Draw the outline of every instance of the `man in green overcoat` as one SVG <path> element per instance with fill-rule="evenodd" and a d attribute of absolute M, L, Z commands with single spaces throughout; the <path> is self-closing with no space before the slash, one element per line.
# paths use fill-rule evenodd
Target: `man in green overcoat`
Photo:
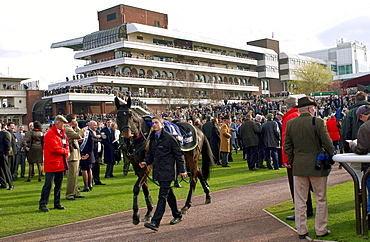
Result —
<path fill-rule="evenodd" d="M 306 204 L 310 181 L 312 185 L 316 201 L 316 206 L 315 229 L 317 237 L 324 237 L 332 232 L 326 228 L 328 220 L 328 213 L 326 192 L 327 186 L 327 177 L 330 170 L 324 168 L 324 164 L 319 163 L 321 167 L 316 167 L 318 151 L 325 150 L 328 154 L 333 155 L 334 149 L 332 142 L 327 131 L 325 121 L 319 117 L 314 117 L 317 105 L 310 97 L 303 97 L 298 100 L 298 109 L 301 114 L 296 118 L 291 120 L 287 123 L 284 149 L 287 155 L 289 164 L 292 166 L 292 171 L 294 182 L 294 191 L 295 221 L 300 240 L 304 239 L 308 232 L 306 221 L 307 221 Z M 315 133 L 313 123 L 316 126 Z"/>

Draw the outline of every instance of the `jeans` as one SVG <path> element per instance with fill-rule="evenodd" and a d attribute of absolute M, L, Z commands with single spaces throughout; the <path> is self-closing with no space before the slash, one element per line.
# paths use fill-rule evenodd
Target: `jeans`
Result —
<path fill-rule="evenodd" d="M 333 141 L 334 151 L 335 154 L 337 154 L 339 149 L 339 141 Z"/>
<path fill-rule="evenodd" d="M 279 167 L 278 161 L 277 148 L 274 148 L 269 147 L 265 148 L 265 155 L 266 155 L 265 159 L 267 163 L 269 169 L 273 168 L 271 167 L 270 156 L 272 159 L 274 168 L 276 169 L 280 168 Z"/>
<path fill-rule="evenodd" d="M 20 172 L 21 177 L 24 177 L 25 175 L 25 169 L 26 161 L 25 163 L 26 157 L 26 152 L 24 151 L 18 151 L 17 155 L 16 156 L 16 166 L 14 174 L 14 178 L 17 178 L 18 176 L 18 169 L 20 164 L 21 166 L 21 174 Z"/>
<path fill-rule="evenodd" d="M 222 165 L 223 167 L 228 166 L 229 156 L 229 152 L 221 152 Z"/>

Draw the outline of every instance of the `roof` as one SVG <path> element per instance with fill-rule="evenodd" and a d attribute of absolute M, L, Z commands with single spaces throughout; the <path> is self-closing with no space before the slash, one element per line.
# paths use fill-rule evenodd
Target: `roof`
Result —
<path fill-rule="evenodd" d="M 195 42 L 209 44 L 219 46 L 228 47 L 234 49 L 244 50 L 259 53 L 269 54 L 273 55 L 277 55 L 277 53 L 270 49 L 259 47 L 254 46 L 245 44 L 245 45 L 234 43 L 218 40 L 213 39 L 199 36 L 194 34 L 176 31 L 173 31 L 166 29 L 135 23 L 127 24 L 127 34 L 135 33 L 136 32 L 141 33 L 145 33 L 150 34 L 177 39 L 181 39 Z"/>
<path fill-rule="evenodd" d="M 305 61 L 318 63 L 322 64 L 326 64 L 326 62 L 324 60 L 307 56 L 296 54 L 292 54 L 283 52 L 281 53 L 280 54 L 280 59 L 288 58 L 289 59 L 296 59 Z"/>
<path fill-rule="evenodd" d="M 30 79 L 31 78 L 21 78 L 5 77 L 0 77 L 0 81 L 1 81 L 5 82 L 10 81 L 14 82 L 15 81 L 19 82 Z"/>
<path fill-rule="evenodd" d="M 192 34 L 176 31 L 172 31 L 167 29 L 156 27 L 135 23 L 127 24 L 127 34 L 138 33 L 143 33 L 172 38 L 177 39 L 181 39 L 195 42 L 200 43 L 208 44 L 236 49 L 253 52 L 273 55 L 277 55 L 277 53 L 270 49 L 244 44 L 240 44 L 227 42 L 219 40 L 212 39 Z M 85 36 L 55 43 L 51 44 L 51 48 L 56 48 L 63 47 L 70 48 L 76 51 L 83 49 L 83 42 L 84 38 L 90 35 L 95 36 L 99 35 L 103 31 L 98 31 Z M 109 32 L 109 30 L 102 30 L 104 31 Z"/>
<path fill-rule="evenodd" d="M 341 88 L 357 87 L 357 85 L 366 85 L 364 86 L 370 85 L 370 74 L 365 74 L 365 75 L 352 79 L 347 80 L 342 82 L 341 86 L 343 87 Z"/>
<path fill-rule="evenodd" d="M 59 42 L 51 44 L 51 48 L 58 48 L 62 47 L 74 49 L 72 50 L 76 51 L 81 50 L 83 47 L 83 41 L 84 37 L 80 37 L 76 38 Z"/>

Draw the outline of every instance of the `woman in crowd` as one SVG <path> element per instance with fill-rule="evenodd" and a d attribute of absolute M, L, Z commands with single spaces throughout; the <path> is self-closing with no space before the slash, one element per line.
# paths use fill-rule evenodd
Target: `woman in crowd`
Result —
<path fill-rule="evenodd" d="M 216 118 L 212 118 L 214 119 L 211 119 L 212 124 L 213 124 L 211 132 L 212 132 L 211 135 L 210 143 L 211 147 L 214 157 L 214 163 L 218 165 L 221 165 L 220 160 L 220 133 L 218 119 Z"/>
<path fill-rule="evenodd" d="M 82 142 L 80 145 L 81 156 L 80 165 L 82 175 L 84 183 L 84 188 L 81 192 L 87 192 L 93 189 L 92 182 L 93 178 L 92 173 L 92 167 L 95 162 L 94 151 L 94 138 L 93 140 L 94 135 L 92 131 L 88 129 L 88 125 L 86 121 L 80 120 L 82 121 L 78 121 L 78 125 L 81 130 L 81 133 L 84 133 L 84 137 Z"/>
<path fill-rule="evenodd" d="M 42 172 L 43 156 L 43 146 L 44 132 L 42 131 L 42 127 L 40 122 L 35 120 L 34 124 L 34 128 L 28 132 L 26 139 L 27 146 L 26 147 L 27 155 L 27 159 L 29 163 L 29 175 L 27 181 L 28 182 L 30 182 L 32 177 L 34 173 L 34 164 L 37 164 L 39 177 L 37 181 L 41 181 Z"/>
<path fill-rule="evenodd" d="M 121 146 L 120 131 L 116 122 L 112 122 L 111 127 L 114 131 L 114 142 L 113 140 L 114 148 L 114 158 L 117 163 L 118 164 L 119 164 L 122 158 L 121 154 L 121 150 L 120 148 Z"/>

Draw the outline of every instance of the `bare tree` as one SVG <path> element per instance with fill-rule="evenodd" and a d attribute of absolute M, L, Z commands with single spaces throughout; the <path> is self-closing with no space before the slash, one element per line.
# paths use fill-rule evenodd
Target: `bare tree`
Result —
<path fill-rule="evenodd" d="M 211 90 L 209 95 L 208 96 L 212 103 L 218 103 L 223 100 L 224 100 L 224 95 L 225 95 L 223 90 L 222 89 L 218 89 L 216 85 L 216 83 L 212 83 L 213 87 L 213 89 Z"/>
<path fill-rule="evenodd" d="M 196 84 L 195 82 L 190 80 L 185 80 L 187 81 L 181 81 L 181 92 L 182 96 L 185 100 L 187 102 L 187 106 L 190 107 L 195 102 L 193 101 L 199 100 L 199 97 L 196 92 Z"/>
<path fill-rule="evenodd" d="M 176 104 L 174 102 L 173 96 L 174 96 L 173 94 L 176 89 L 176 85 L 177 85 L 176 81 L 173 78 L 172 80 L 168 80 L 166 83 L 165 89 L 166 91 L 165 95 L 161 97 L 161 102 L 166 105 L 166 109 L 168 110 L 172 110 L 172 105 Z"/>

